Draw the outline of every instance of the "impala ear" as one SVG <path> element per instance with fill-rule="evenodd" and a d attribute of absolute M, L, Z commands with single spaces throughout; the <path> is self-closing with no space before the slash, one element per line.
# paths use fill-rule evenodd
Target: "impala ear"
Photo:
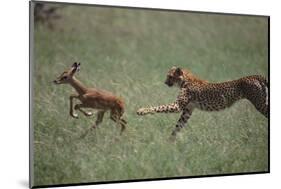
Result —
<path fill-rule="evenodd" d="M 74 62 L 72 66 L 73 67 L 77 67 L 77 62 Z"/>
<path fill-rule="evenodd" d="M 72 66 L 72 74 L 76 73 L 75 72 L 80 70 L 80 63 L 74 62 Z"/>
<path fill-rule="evenodd" d="M 80 71 L 80 67 L 81 63 L 79 62 L 77 65 L 77 69 L 76 67 L 77 71 Z"/>
<path fill-rule="evenodd" d="M 80 63 L 74 62 L 72 66 L 73 68 L 78 69 L 80 68 L 81 63 L 79 62 Z"/>
<path fill-rule="evenodd" d="M 183 73 L 182 69 L 178 67 L 178 69 L 177 67 L 175 71 L 176 75 L 180 76 L 184 74 Z"/>

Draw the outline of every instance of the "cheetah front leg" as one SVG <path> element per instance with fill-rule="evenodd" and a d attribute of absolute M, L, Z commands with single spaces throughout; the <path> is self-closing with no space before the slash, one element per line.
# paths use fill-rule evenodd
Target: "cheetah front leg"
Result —
<path fill-rule="evenodd" d="M 179 106 L 177 102 L 175 102 L 167 105 L 163 105 L 152 107 L 144 108 L 140 108 L 137 112 L 138 115 L 142 115 L 158 113 L 176 113 L 180 112 L 180 110 Z"/>
<path fill-rule="evenodd" d="M 175 141 L 177 133 L 181 131 L 180 130 L 184 127 L 191 116 L 192 114 L 192 109 L 189 107 L 185 107 L 187 108 L 184 108 L 180 118 L 179 119 L 173 131 L 172 132 L 170 139 L 171 141 Z"/>

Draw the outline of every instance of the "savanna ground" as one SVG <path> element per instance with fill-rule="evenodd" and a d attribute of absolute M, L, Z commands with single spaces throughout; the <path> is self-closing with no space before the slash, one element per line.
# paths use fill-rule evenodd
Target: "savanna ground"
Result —
<path fill-rule="evenodd" d="M 210 112 L 194 111 L 187 127 L 179 134 L 176 143 L 169 143 L 168 138 L 180 114 L 161 114 L 142 117 L 136 115 L 136 110 L 143 106 L 164 104 L 174 101 L 178 91 L 176 88 L 168 88 L 164 83 L 167 70 L 174 65 L 189 69 L 202 78 L 214 82 L 230 80 L 253 74 L 268 75 L 268 25 L 266 17 L 257 17 L 176 12 L 167 12 L 148 10 L 77 6 L 66 6 L 58 11 L 62 18 L 55 20 L 53 28 L 48 28 L 46 24 L 36 23 L 34 35 L 33 90 L 33 104 L 34 166 L 34 185 L 42 185 L 121 180 L 203 175 L 268 171 L 268 120 L 255 110 L 252 104 L 246 100 L 241 100 L 228 109 L 220 112 Z M 93 124 L 95 117 L 90 118 L 80 114 L 77 120 L 69 117 L 69 96 L 74 90 L 68 85 L 55 85 L 51 82 L 64 70 L 68 68 L 75 61 L 81 62 L 81 71 L 75 76 L 86 85 L 111 91 L 124 99 L 126 103 L 125 118 L 128 122 L 127 129 L 123 136 L 119 136 L 119 130 L 106 114 L 103 122 L 98 129 L 82 139 L 78 138 Z"/>

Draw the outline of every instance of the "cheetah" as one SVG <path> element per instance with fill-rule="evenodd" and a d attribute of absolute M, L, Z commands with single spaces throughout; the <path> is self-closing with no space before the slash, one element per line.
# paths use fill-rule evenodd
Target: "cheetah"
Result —
<path fill-rule="evenodd" d="M 195 76 L 188 70 L 173 66 L 168 72 L 166 82 L 164 83 L 170 87 L 175 86 L 181 89 L 175 102 L 167 105 L 162 105 L 154 107 L 140 108 L 137 112 L 138 115 L 143 115 L 157 113 L 177 113 L 181 112 L 181 115 L 171 135 L 171 139 L 175 139 L 178 132 L 184 127 L 191 116 L 194 109 L 199 109 L 205 111 L 218 111 L 229 107 L 237 101 L 241 99 L 248 99 L 262 115 L 268 118 L 268 85 L 267 81 L 263 76 L 257 75 L 248 76 L 235 80 L 218 83 L 210 83 Z"/>

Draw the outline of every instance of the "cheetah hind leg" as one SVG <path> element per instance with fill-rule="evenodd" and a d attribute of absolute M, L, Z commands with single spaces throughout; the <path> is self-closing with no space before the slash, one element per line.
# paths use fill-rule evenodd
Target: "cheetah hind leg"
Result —
<path fill-rule="evenodd" d="M 255 106 L 257 110 L 261 113 L 267 118 L 268 118 L 268 105 L 264 104 L 259 105 Z"/>
<path fill-rule="evenodd" d="M 268 89 L 267 85 L 263 82 L 262 81 L 258 81 L 254 83 L 256 85 L 252 85 L 248 88 L 250 88 L 247 92 L 249 93 L 246 93 L 246 98 L 254 105 L 257 110 L 267 118 L 268 118 Z"/>

